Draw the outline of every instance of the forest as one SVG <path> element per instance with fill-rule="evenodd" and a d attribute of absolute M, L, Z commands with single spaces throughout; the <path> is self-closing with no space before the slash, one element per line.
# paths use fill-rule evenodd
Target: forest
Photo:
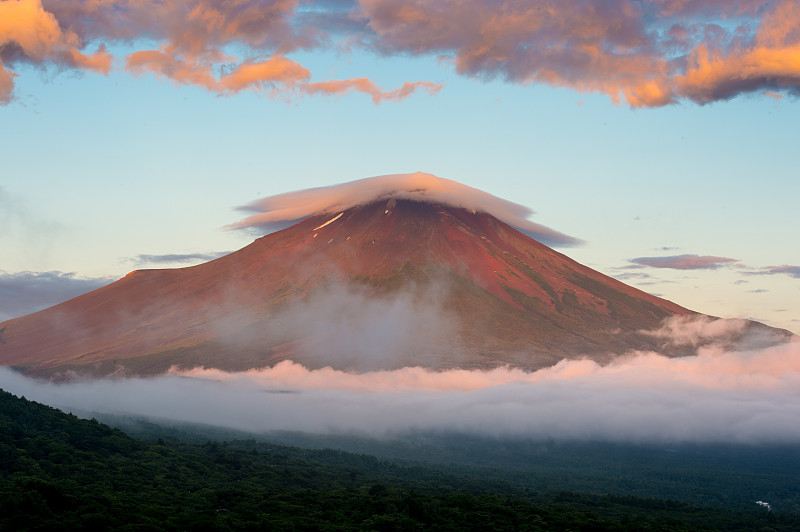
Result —
<path fill-rule="evenodd" d="M 146 421 L 119 423 L 127 432 L 92 419 L 87 420 L 0 390 L 0 530 L 363 530 L 391 531 L 436 530 L 562 530 L 585 531 L 616 530 L 746 530 L 779 531 L 800 530 L 796 482 L 796 451 L 784 448 L 785 457 L 776 462 L 777 450 L 753 452 L 732 447 L 658 450 L 589 443 L 501 442 L 492 439 L 420 436 L 405 442 L 283 434 L 272 439 L 200 428 L 164 426 Z M 774 496 L 772 512 L 747 498 L 753 486 Z M 718 495 L 696 499 L 704 491 Z M 651 496 L 647 493 L 666 493 L 671 497 Z M 612 471 L 609 464 L 626 464 Z M 690 458 L 675 461 L 676 454 Z"/>

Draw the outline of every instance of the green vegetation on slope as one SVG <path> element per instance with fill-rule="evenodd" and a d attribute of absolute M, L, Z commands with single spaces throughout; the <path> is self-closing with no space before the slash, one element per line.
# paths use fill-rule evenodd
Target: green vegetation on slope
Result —
<path fill-rule="evenodd" d="M 697 507 L 673 501 L 564 492 L 529 494 L 510 485 L 478 477 L 449 473 L 435 467 L 401 465 L 362 455 L 330 450 L 307 450 L 254 441 L 189 443 L 138 440 L 98 422 L 81 419 L 0 391 L 0 530 L 104 529 L 123 530 L 217 530 L 265 529 L 288 530 L 650 530 L 799 530 L 800 515 L 788 513 L 758 511 L 740 512 Z"/>

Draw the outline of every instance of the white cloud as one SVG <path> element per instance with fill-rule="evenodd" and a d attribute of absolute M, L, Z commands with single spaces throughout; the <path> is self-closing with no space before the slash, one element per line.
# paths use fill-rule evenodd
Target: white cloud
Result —
<path fill-rule="evenodd" d="M 488 371 L 435 371 L 418 368 L 351 373 L 329 369 L 310 370 L 289 361 L 267 368 L 234 374 L 201 368 L 153 378 L 85 380 L 64 385 L 31 380 L 8 369 L 0 369 L 0 386 L 10 392 L 66 409 L 128 414 L 217 425 L 256 432 L 288 430 L 386 435 L 418 430 L 447 431 L 538 438 L 666 442 L 735 442 L 739 443 L 800 442 L 800 340 L 759 349 L 725 350 L 714 344 L 700 350 L 697 356 L 670 359 L 653 352 L 630 353 L 603 367 L 589 360 L 564 360 L 554 366 L 533 373 L 504 367 Z"/>
<path fill-rule="evenodd" d="M 545 244 L 557 246 L 579 245 L 579 240 L 528 220 L 534 212 L 526 207 L 497 197 L 477 189 L 427 173 L 417 172 L 409 174 L 397 174 L 378 176 L 330 186 L 314 188 L 267 197 L 238 208 L 244 211 L 256 213 L 228 227 L 232 229 L 255 228 L 268 232 L 286 227 L 292 223 L 313 215 L 325 213 L 336 214 L 352 207 L 390 198 L 405 199 L 442 204 L 490 214 Z"/>

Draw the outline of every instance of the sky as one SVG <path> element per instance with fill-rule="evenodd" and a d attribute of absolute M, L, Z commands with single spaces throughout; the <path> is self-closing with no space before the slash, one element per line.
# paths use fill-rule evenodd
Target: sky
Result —
<path fill-rule="evenodd" d="M 586 265 L 693 310 L 726 318 L 751 318 L 800 333 L 800 225 L 797 132 L 800 113 L 800 5 L 792 0 L 580 0 L 552 1 L 440 0 L 286 1 L 0 0 L 0 321 L 48 306 L 116 279 L 134 269 L 188 266 L 246 246 L 259 233 L 234 226 L 246 216 L 240 208 L 276 195 L 383 175 L 425 171 L 531 209 L 530 220 L 581 242 L 565 241 L 555 248 Z"/>

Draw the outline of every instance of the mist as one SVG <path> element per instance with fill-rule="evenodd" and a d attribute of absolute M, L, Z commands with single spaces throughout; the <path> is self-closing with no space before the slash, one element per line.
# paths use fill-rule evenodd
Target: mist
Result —
<path fill-rule="evenodd" d="M 653 443 L 734 443 L 745 444 L 800 443 L 800 342 L 796 337 L 791 342 L 760 348 L 727 349 L 713 340 L 698 349 L 697 356 L 669 358 L 654 352 L 630 352 L 603 366 L 587 359 L 567 360 L 533 373 L 507 367 L 487 371 L 465 370 L 435 371 L 418 367 L 356 373 L 325 368 L 312 370 L 290 360 L 259 370 L 228 372 L 212 369 L 173 370 L 156 378 L 111 378 L 55 383 L 30 379 L 7 368 L 0 368 L 0 388 L 67 411 L 130 415 L 156 420 L 206 424 L 258 433 L 287 430 L 331 434 L 355 434 L 377 437 L 400 437 L 408 432 L 433 431 L 516 438 Z M 708 340 L 712 328 L 734 330 L 740 323 L 690 322 L 684 319 L 666 323 L 659 333 L 668 341 L 691 342 L 693 334 Z M 746 340 L 738 345 L 754 345 Z"/>

